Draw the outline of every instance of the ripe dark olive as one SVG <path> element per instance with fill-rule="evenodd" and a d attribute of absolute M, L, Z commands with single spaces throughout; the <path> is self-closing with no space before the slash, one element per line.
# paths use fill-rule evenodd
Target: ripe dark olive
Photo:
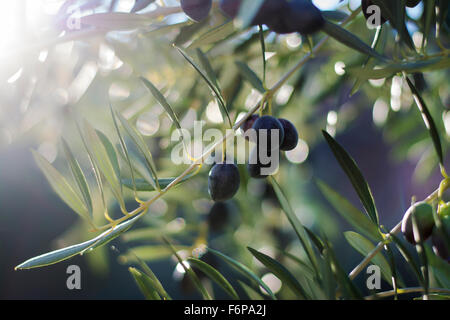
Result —
<path fill-rule="evenodd" d="M 320 10 L 315 7 L 310 1 L 304 0 L 265 0 L 251 23 L 253 25 L 265 24 L 273 31 L 281 34 L 297 32 L 307 35 L 315 32 L 321 29 L 325 22 Z M 242 0 L 221 0 L 220 7 L 225 14 L 231 18 L 235 18 L 238 14 Z"/>
<path fill-rule="evenodd" d="M 374 5 L 371 0 L 362 0 L 361 4 L 362 8 L 362 11 L 367 21 L 374 13 L 372 11 L 368 12 L 368 7 Z M 381 24 L 383 24 L 388 20 L 384 18 L 382 12 L 381 15 Z"/>
<path fill-rule="evenodd" d="M 286 0 L 265 0 L 256 14 L 254 18 L 251 23 L 253 25 L 265 24 L 271 19 L 275 16 L 279 16 L 281 9 L 285 8 L 287 3 Z M 220 9 L 224 12 L 224 14 L 233 19 L 237 17 L 242 1 L 243 0 L 221 0 L 219 4 Z"/>
<path fill-rule="evenodd" d="M 273 163 L 272 155 L 278 155 L 276 161 L 279 161 L 279 151 L 276 150 L 272 151 L 266 151 L 261 154 L 265 155 L 262 158 L 259 152 L 259 148 L 257 145 L 250 154 L 249 160 L 247 165 L 247 169 L 251 178 L 265 178 L 275 173 L 278 168 L 278 163 Z"/>
<path fill-rule="evenodd" d="M 406 6 L 412 8 L 416 6 L 420 3 L 421 0 L 406 0 Z"/>
<path fill-rule="evenodd" d="M 249 140 L 249 136 L 246 135 L 246 134 L 250 128 L 251 129 L 254 123 L 259 117 L 258 115 L 254 114 L 252 115 L 244 121 L 240 128 L 242 131 L 245 138 L 245 139 Z"/>
<path fill-rule="evenodd" d="M 280 147 L 281 150 L 287 151 L 292 150 L 297 146 L 298 142 L 298 133 L 294 125 L 289 121 L 285 119 L 278 119 L 281 123 L 283 127 L 284 131 L 284 139 Z"/>
<path fill-rule="evenodd" d="M 208 15 L 211 9 L 212 5 L 212 0 L 181 0 L 180 4 L 182 9 L 187 16 L 191 19 L 195 21 L 200 21 L 205 19 Z"/>
<path fill-rule="evenodd" d="M 256 132 L 257 136 L 257 141 L 258 147 L 264 150 L 270 150 L 270 151 L 279 149 L 284 139 L 284 131 L 283 126 L 279 120 L 271 116 L 266 115 L 257 119 L 254 123 L 252 127 Z M 275 140 L 276 132 L 278 135 L 278 141 Z"/>
<path fill-rule="evenodd" d="M 416 221 L 420 237 L 422 241 L 425 241 L 431 234 L 434 226 L 433 209 L 430 204 L 423 202 L 419 202 L 411 206 L 406 212 L 403 218 L 402 223 L 401 230 L 408 242 L 416 245 L 413 229 L 413 215 Z"/>
<path fill-rule="evenodd" d="M 213 201 L 224 201 L 230 199 L 235 195 L 239 188 L 240 184 L 240 179 L 239 170 L 235 164 L 222 163 L 224 164 L 215 164 L 210 171 L 208 181 L 208 185 L 209 193 Z"/>
<path fill-rule="evenodd" d="M 303 0 L 293 0 L 289 2 L 283 1 L 285 5 L 280 6 L 279 10 L 280 14 L 272 17 L 264 22 L 269 28 L 277 33 L 283 34 L 287 33 L 298 32 L 304 35 L 312 34 L 320 30 L 325 23 L 325 21 L 320 10 L 309 1 Z"/>
<path fill-rule="evenodd" d="M 210 229 L 211 230 L 215 232 L 219 232 L 223 230 L 226 225 L 228 224 L 230 217 L 230 209 L 226 202 L 216 202 L 211 208 L 208 214 L 207 219 L 208 224 Z"/>
<path fill-rule="evenodd" d="M 441 220 L 443 225 L 442 231 L 446 234 L 442 234 L 436 227 L 433 229 L 432 238 L 433 251 L 440 257 L 450 263 L 450 248 L 448 240 L 450 239 L 450 215 L 442 216 Z"/>

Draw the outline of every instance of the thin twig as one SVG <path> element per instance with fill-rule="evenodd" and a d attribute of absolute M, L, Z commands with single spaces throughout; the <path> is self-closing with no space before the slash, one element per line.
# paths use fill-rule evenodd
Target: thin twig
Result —
<path fill-rule="evenodd" d="M 364 297 L 365 300 L 373 300 L 379 298 L 384 298 L 389 297 L 395 295 L 395 291 L 393 290 L 388 290 L 390 291 L 381 292 L 374 295 Z M 421 293 L 425 291 L 423 287 L 411 287 L 409 288 L 403 288 L 397 289 L 397 294 L 419 293 L 420 292 Z M 431 293 L 441 293 L 450 294 L 450 290 L 442 288 L 428 288 L 428 292 Z"/>
<path fill-rule="evenodd" d="M 400 231 L 402 222 L 401 221 L 386 235 L 384 240 L 379 242 L 375 248 L 365 257 L 363 261 L 354 268 L 349 274 L 349 278 L 352 280 L 362 271 L 378 252 L 382 250 L 386 242 L 388 242 L 391 235 L 394 235 Z M 432 201 L 438 196 L 439 190 L 440 189 L 437 189 L 427 197 L 424 201 L 427 202 Z"/>

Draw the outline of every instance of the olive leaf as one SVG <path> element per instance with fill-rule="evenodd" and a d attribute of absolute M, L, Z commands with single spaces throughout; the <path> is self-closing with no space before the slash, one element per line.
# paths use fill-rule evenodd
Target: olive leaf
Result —
<path fill-rule="evenodd" d="M 186 260 L 192 265 L 197 268 L 217 284 L 233 299 L 238 300 L 239 298 L 235 290 L 224 276 L 212 266 L 196 258 L 191 257 Z"/>
<path fill-rule="evenodd" d="M 92 199 L 91 199 L 89 187 L 85 176 L 78 162 L 75 158 L 72 152 L 65 139 L 62 139 L 62 143 L 64 152 L 67 160 L 68 160 L 72 175 L 82 195 L 82 197 L 90 215 L 91 220 L 92 219 L 93 213 Z"/>
<path fill-rule="evenodd" d="M 405 74 L 404 76 L 408 85 L 412 92 L 415 101 L 419 109 L 422 114 L 423 119 L 431 137 L 437 154 L 439 159 L 440 164 L 443 166 L 444 164 L 444 158 L 441 143 L 440 137 L 435 123 L 427 106 L 420 93 L 415 86 L 409 79 Z"/>
<path fill-rule="evenodd" d="M 369 240 L 365 238 L 361 235 L 357 233 L 352 231 L 347 231 L 349 232 L 344 232 L 344 235 L 349 244 L 360 253 L 364 256 L 366 256 L 376 247 Z M 390 284 L 392 280 L 392 274 L 389 265 L 384 256 L 380 253 L 379 253 L 373 257 L 371 261 L 380 268 L 383 278 Z"/>
<path fill-rule="evenodd" d="M 263 83 L 256 73 L 246 64 L 240 61 L 235 61 L 235 65 L 237 66 L 239 71 L 244 78 L 257 90 L 261 93 L 263 93 L 266 91 L 263 85 Z"/>
<path fill-rule="evenodd" d="M 52 188 L 58 195 L 69 207 L 83 218 L 89 220 L 89 213 L 84 203 L 70 185 L 61 173 L 54 168 L 47 159 L 45 159 L 42 155 L 35 151 L 31 150 L 34 159 L 38 166 L 44 174 L 50 184 Z"/>
<path fill-rule="evenodd" d="M 375 205 L 373 196 L 368 184 L 362 174 L 356 163 L 340 144 L 337 143 L 326 131 L 322 131 L 323 134 L 327 142 L 335 157 L 338 161 L 341 167 L 344 171 L 350 180 L 362 203 L 368 215 L 373 222 L 378 225 L 379 224 L 378 213 Z"/>
<path fill-rule="evenodd" d="M 247 248 L 255 258 L 259 260 L 263 264 L 277 277 L 281 280 L 283 284 L 287 285 L 292 291 L 300 296 L 300 298 L 309 299 L 309 295 L 306 292 L 302 286 L 292 274 L 280 263 L 274 259 L 248 246 Z"/>
<path fill-rule="evenodd" d="M 51 265 L 66 260 L 78 254 L 82 254 L 85 252 L 89 252 L 111 241 L 127 230 L 136 222 L 141 218 L 141 214 L 120 224 L 115 227 L 104 232 L 98 236 L 90 240 L 74 245 L 46 253 L 28 260 L 15 267 L 16 270 L 41 267 Z"/>
<path fill-rule="evenodd" d="M 322 193 L 334 208 L 340 213 L 343 218 L 360 232 L 374 240 L 382 241 L 382 237 L 377 225 L 359 210 L 351 204 L 348 200 L 343 197 L 324 182 L 320 180 L 317 180 L 317 184 Z"/>
<path fill-rule="evenodd" d="M 272 299 L 276 300 L 276 298 L 272 291 L 270 289 L 257 275 L 246 266 L 232 258 L 220 252 L 210 248 L 208 248 L 208 251 L 214 254 L 225 261 L 226 262 L 236 270 L 238 271 L 242 274 L 247 278 L 253 282 L 256 283 L 263 288 L 266 292 Z"/>
<path fill-rule="evenodd" d="M 323 31 L 331 37 L 345 45 L 363 54 L 372 56 L 377 59 L 382 61 L 386 61 L 387 59 L 386 57 L 382 56 L 356 36 L 338 25 L 337 25 L 327 20 L 326 21 L 323 27 Z"/>
<path fill-rule="evenodd" d="M 128 270 L 133 277 L 140 290 L 143 294 L 146 299 L 149 300 L 161 300 L 161 298 L 158 293 L 158 291 L 156 288 L 153 280 L 145 274 L 133 267 L 130 267 Z"/>

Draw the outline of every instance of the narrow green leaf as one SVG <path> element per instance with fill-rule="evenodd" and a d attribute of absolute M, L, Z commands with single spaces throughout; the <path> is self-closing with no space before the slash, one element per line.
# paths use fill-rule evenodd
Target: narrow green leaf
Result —
<path fill-rule="evenodd" d="M 419 282 L 423 285 L 424 283 L 423 275 L 421 274 L 420 269 L 417 264 L 415 260 L 413 259 L 411 254 L 407 248 L 404 245 L 395 235 L 391 234 L 391 238 L 396 245 L 398 249 L 408 264 L 414 272 Z"/>
<path fill-rule="evenodd" d="M 342 11 L 336 10 L 322 10 L 322 14 L 325 19 L 330 20 L 340 21 L 345 20 L 348 16 L 348 14 Z"/>
<path fill-rule="evenodd" d="M 232 122 L 227 109 L 226 106 L 225 102 L 222 96 L 222 95 L 214 85 L 209 79 L 207 76 L 195 63 L 183 50 L 177 47 L 176 46 L 177 49 L 180 53 L 191 65 L 200 75 L 205 81 L 214 94 L 217 100 L 224 119 L 227 118 L 230 126 L 232 126 Z"/>
<path fill-rule="evenodd" d="M 383 15 L 390 23 L 392 27 L 396 29 L 400 36 L 401 41 L 407 45 L 411 50 L 415 50 L 415 47 L 410 35 L 406 27 L 405 20 L 405 0 L 399 0 L 395 1 L 389 0 L 373 0 L 372 4 L 379 6 L 381 11 Z"/>
<path fill-rule="evenodd" d="M 147 300 L 161 300 L 161 298 L 158 293 L 158 292 L 155 287 L 153 281 L 148 276 L 137 269 L 133 267 L 129 267 L 129 269 L 128 269 L 130 273 L 133 277 L 140 290 L 144 296 Z"/>
<path fill-rule="evenodd" d="M 195 39 L 189 44 L 188 49 L 193 49 L 201 47 L 206 45 L 210 45 L 222 41 L 231 35 L 236 31 L 232 22 L 233 21 L 228 21 L 212 28 L 208 28 L 206 32 Z M 174 43 L 177 45 L 181 44 L 187 41 L 186 40 L 187 36 L 183 37 Z M 196 25 L 199 23 L 195 24 Z"/>
<path fill-rule="evenodd" d="M 160 296 L 165 300 L 172 300 L 170 296 L 166 291 L 159 280 L 156 276 L 151 269 L 143 260 L 136 256 L 136 260 L 138 264 L 142 269 L 143 273 L 147 275 L 152 281 L 154 287 Z"/>
<path fill-rule="evenodd" d="M 76 123 L 76 127 L 83 144 L 84 147 L 88 156 L 89 161 L 93 170 L 97 185 L 101 196 L 103 207 L 106 210 L 107 207 L 105 197 L 103 186 L 103 184 L 100 171 L 94 157 L 90 144 L 88 144 L 81 129 L 80 125 L 78 120 L 74 123 Z"/>
<path fill-rule="evenodd" d="M 376 247 L 369 240 L 365 238 L 361 235 L 357 233 L 352 231 L 347 231 L 349 232 L 344 232 L 344 235 L 349 244 L 360 253 L 364 256 L 366 256 Z M 392 274 L 389 265 L 384 256 L 380 252 L 371 260 L 376 266 L 380 267 L 383 278 L 390 284 L 392 280 Z"/>
<path fill-rule="evenodd" d="M 355 299 L 359 300 L 363 299 L 360 292 L 356 286 L 349 278 L 346 272 L 345 273 L 338 261 L 330 243 L 325 239 L 324 243 L 325 247 L 324 254 L 326 260 L 331 264 L 333 273 L 334 273 L 336 280 L 340 284 L 339 288 L 342 294 L 346 297 L 350 299 Z"/>
<path fill-rule="evenodd" d="M 163 260 L 168 258 L 172 255 L 172 251 L 168 246 L 164 245 L 155 245 L 146 245 L 134 246 L 132 250 L 130 250 L 123 254 L 119 255 L 119 260 L 124 263 L 138 262 L 138 258 L 144 261 L 158 261 Z M 176 250 L 186 250 L 190 248 L 186 246 L 176 246 Z"/>
<path fill-rule="evenodd" d="M 362 81 L 365 81 L 369 79 L 381 79 L 390 77 L 398 73 L 402 72 L 411 73 L 429 71 L 444 69 L 450 67 L 450 57 L 446 56 L 441 57 L 432 58 L 425 60 L 420 61 L 408 62 L 396 63 L 388 64 L 381 68 L 376 68 L 372 69 L 368 68 L 354 67 L 348 69 L 350 74 L 356 77 Z"/>
<path fill-rule="evenodd" d="M 239 280 L 236 280 L 251 300 L 265 300 L 262 295 L 253 288 L 248 285 L 245 283 Z"/>
<path fill-rule="evenodd" d="M 280 263 L 274 259 L 248 246 L 247 248 L 255 258 L 259 260 L 263 264 L 277 277 L 295 293 L 299 295 L 302 299 L 309 299 L 309 296 L 294 276 Z"/>
<path fill-rule="evenodd" d="M 208 58 L 201 49 L 197 48 L 196 51 L 198 59 L 200 62 L 208 77 L 212 84 L 216 87 L 219 92 L 221 91 L 218 82 L 216 75 L 212 66 Z"/>
<path fill-rule="evenodd" d="M 425 17 L 423 27 L 423 37 L 421 46 L 422 48 L 423 49 L 430 34 L 430 31 L 434 16 L 435 8 L 435 0 L 426 0 L 428 1 L 424 1 L 423 17 L 424 16 Z"/>
<path fill-rule="evenodd" d="M 208 248 L 208 252 L 209 251 L 217 256 L 222 259 L 235 269 L 245 276 L 245 277 L 261 286 L 266 292 L 273 300 L 277 300 L 275 296 L 268 286 L 253 272 L 247 267 L 241 263 L 231 258 L 230 257 L 215 250 L 210 248 Z"/>
<path fill-rule="evenodd" d="M 257 90 L 261 93 L 263 93 L 266 91 L 261 80 L 255 72 L 246 64 L 240 61 L 235 61 L 236 66 L 237 66 L 239 71 L 244 78 Z"/>
<path fill-rule="evenodd" d="M 116 113 L 117 116 L 126 132 L 131 138 L 137 147 L 140 152 L 144 157 L 147 166 L 150 171 L 152 181 L 155 185 L 155 189 L 160 189 L 158 183 L 158 179 L 156 170 L 152 155 L 147 145 L 140 134 L 136 131 L 120 113 Z"/>
<path fill-rule="evenodd" d="M 263 67 L 263 78 L 262 83 L 264 88 L 266 81 L 266 71 L 267 67 L 266 54 L 266 49 L 265 42 L 264 33 L 262 25 L 260 25 L 258 26 L 259 30 L 259 37 L 261 48 Z"/>
<path fill-rule="evenodd" d="M 135 180 L 135 176 L 134 169 L 131 162 L 127 147 L 124 139 L 119 129 L 119 127 L 117 121 L 117 117 L 118 119 L 117 113 L 113 108 L 112 104 L 110 103 L 109 102 L 110 110 L 111 114 L 116 132 L 117 135 L 119 139 L 120 146 L 119 151 L 119 155 L 120 153 L 121 155 L 120 150 L 124 156 L 125 159 L 130 171 L 131 177 L 132 189 L 136 191 Z M 123 178 L 120 183 L 123 184 Z M 136 198 L 136 193 L 135 196 Z"/>
<path fill-rule="evenodd" d="M 306 227 L 304 227 L 305 230 L 312 243 L 316 246 L 317 249 L 321 254 L 324 249 L 324 246 L 322 241 L 313 231 Z"/>
<path fill-rule="evenodd" d="M 238 301 L 239 297 L 234 289 L 225 277 L 221 273 L 211 266 L 203 261 L 192 257 L 187 259 L 189 263 L 197 268 L 217 284 L 231 297 Z"/>
<path fill-rule="evenodd" d="M 163 94 L 148 80 L 142 77 L 140 79 L 152 94 L 154 97 L 158 102 L 165 110 L 174 124 L 175 124 L 178 129 L 182 129 L 180 124 L 177 116 L 173 109 L 167 101 Z"/>
<path fill-rule="evenodd" d="M 167 238 L 163 237 L 164 242 L 165 242 L 177 259 L 178 261 L 194 284 L 201 294 L 205 300 L 212 300 L 211 296 L 198 278 L 194 271 L 193 271 L 191 267 L 187 267 L 184 262 L 178 254 L 176 250 L 173 245 L 169 242 Z"/>
<path fill-rule="evenodd" d="M 105 146 L 97 131 L 86 121 L 84 121 L 84 127 L 87 140 L 89 146 L 95 161 L 99 169 L 102 173 L 111 188 L 111 190 L 116 198 L 119 202 L 122 210 L 125 210 L 125 205 L 124 200 L 122 194 L 120 178 L 117 174 L 117 168 L 114 168 L 117 164 L 113 164 L 118 160 L 112 155 L 112 151 L 107 149 L 109 148 Z"/>
<path fill-rule="evenodd" d="M 154 186 L 150 184 L 144 179 L 135 179 L 135 183 L 136 191 L 155 191 L 155 190 Z M 173 182 L 176 178 L 159 178 L 158 181 L 160 188 L 164 189 L 166 187 Z M 133 183 L 131 179 L 122 179 L 122 182 L 125 187 L 132 189 L 134 188 Z M 184 178 L 179 181 L 177 185 L 188 180 L 193 176 L 196 174 L 192 173 L 187 175 Z"/>
<path fill-rule="evenodd" d="M 298 237 L 313 267 L 317 271 L 317 264 L 313 250 L 311 244 L 308 239 L 308 236 L 303 226 L 297 217 L 289 203 L 281 188 L 274 178 L 270 176 L 270 181 L 273 187 L 282 208 Z"/>
<path fill-rule="evenodd" d="M 105 149 L 110 160 L 112 166 L 115 173 L 115 176 L 120 180 L 121 175 L 120 174 L 120 169 L 119 162 L 118 160 L 116 151 L 113 145 L 106 135 L 102 132 L 98 130 L 95 130 L 103 145 Z"/>
<path fill-rule="evenodd" d="M 350 202 L 335 191 L 325 183 L 323 181 L 317 180 L 317 184 L 322 193 L 334 208 L 340 213 L 343 218 L 360 232 L 369 237 L 373 240 L 382 240 L 382 237 L 380 233 L 376 224 L 371 220 L 363 213 L 351 204 Z"/>
<path fill-rule="evenodd" d="M 378 213 L 375 205 L 372 193 L 366 181 L 357 165 L 351 156 L 347 153 L 343 147 L 339 144 L 325 131 L 322 132 L 327 142 L 335 157 L 344 171 L 347 175 L 350 180 L 362 203 L 367 213 L 373 222 L 378 225 L 379 223 Z"/>
<path fill-rule="evenodd" d="M 353 34 L 339 26 L 327 20 L 322 30 L 326 33 L 331 37 L 345 45 L 363 54 L 371 56 L 382 61 L 386 61 L 386 58 L 379 54 L 369 46 L 360 39 Z"/>
<path fill-rule="evenodd" d="M 421 113 L 426 126 L 432 139 L 434 146 L 439 159 L 440 164 L 443 166 L 444 160 L 443 154 L 440 137 L 435 123 L 427 106 L 420 93 L 406 75 L 404 75 L 409 87 L 411 90 L 415 101 Z"/>
<path fill-rule="evenodd" d="M 441 286 L 445 288 L 450 289 L 450 264 L 434 254 L 432 250 L 429 246 L 425 245 L 425 251 L 434 277 L 439 284 Z"/>
<path fill-rule="evenodd" d="M 64 176 L 59 173 L 44 157 L 37 152 L 33 150 L 31 150 L 33 156 L 37 164 L 47 179 L 53 189 L 64 202 L 73 210 L 82 217 L 89 220 L 89 214 L 83 202 L 64 177 Z"/>
<path fill-rule="evenodd" d="M 89 189 L 86 178 L 78 162 L 75 158 L 72 152 L 65 139 L 62 139 L 62 143 L 64 152 L 67 160 L 68 160 L 69 164 L 74 180 L 75 180 L 80 191 L 81 192 L 84 203 L 87 208 L 91 218 L 92 218 L 93 214 L 93 210 L 92 201 Z"/>
<path fill-rule="evenodd" d="M 139 215 L 118 225 L 113 229 L 108 230 L 96 237 L 88 241 L 50 252 L 30 259 L 15 267 L 16 270 L 36 268 L 54 264 L 70 258 L 78 254 L 81 254 L 85 252 L 89 252 L 111 241 L 130 228 L 142 215 Z"/>

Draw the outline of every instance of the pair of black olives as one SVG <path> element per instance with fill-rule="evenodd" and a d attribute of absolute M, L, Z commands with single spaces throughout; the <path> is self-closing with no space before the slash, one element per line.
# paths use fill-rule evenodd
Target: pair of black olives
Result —
<path fill-rule="evenodd" d="M 254 178 L 265 178 L 274 172 L 276 168 L 272 162 L 266 160 L 272 160 L 273 155 L 278 156 L 280 151 L 287 151 L 292 150 L 298 145 L 298 133 L 294 125 L 288 120 L 266 115 L 261 117 L 253 114 L 240 128 L 244 132 L 244 136 L 250 140 L 256 142 L 256 146 L 251 153 L 247 168 L 250 176 Z M 275 140 L 278 135 L 278 141 Z M 262 159 L 265 155 L 266 159 Z"/>
<path fill-rule="evenodd" d="M 325 21 L 320 10 L 307 0 L 265 0 L 256 14 L 251 23 L 253 25 L 266 25 L 273 31 L 281 34 L 297 32 L 306 35 L 314 33 L 320 30 L 325 23 Z M 181 0 L 181 6 L 186 15 L 194 21 L 199 21 L 203 20 L 208 16 L 212 6 L 212 0 Z M 221 0 L 219 6 L 224 14 L 233 19 L 238 15 L 243 0 Z"/>
<path fill-rule="evenodd" d="M 289 121 L 285 119 L 278 119 L 272 116 L 267 115 L 263 116 L 252 115 L 242 124 L 241 129 L 246 137 L 250 137 L 253 142 L 256 142 L 256 146 L 250 155 L 249 163 L 247 165 L 247 169 L 251 177 L 256 178 L 264 178 L 273 173 L 270 170 L 272 163 L 264 161 L 260 158 L 261 154 L 265 154 L 269 160 L 273 154 L 279 154 L 280 150 L 287 151 L 294 149 L 297 145 L 298 141 L 298 133 L 294 125 Z M 238 168 L 234 163 L 220 163 L 214 165 L 209 173 L 208 186 L 209 193 L 213 201 L 225 201 L 232 198 L 238 191 L 240 184 L 240 176 Z M 249 134 L 251 128 L 253 134 Z M 269 169 L 265 171 L 262 169 Z"/>

